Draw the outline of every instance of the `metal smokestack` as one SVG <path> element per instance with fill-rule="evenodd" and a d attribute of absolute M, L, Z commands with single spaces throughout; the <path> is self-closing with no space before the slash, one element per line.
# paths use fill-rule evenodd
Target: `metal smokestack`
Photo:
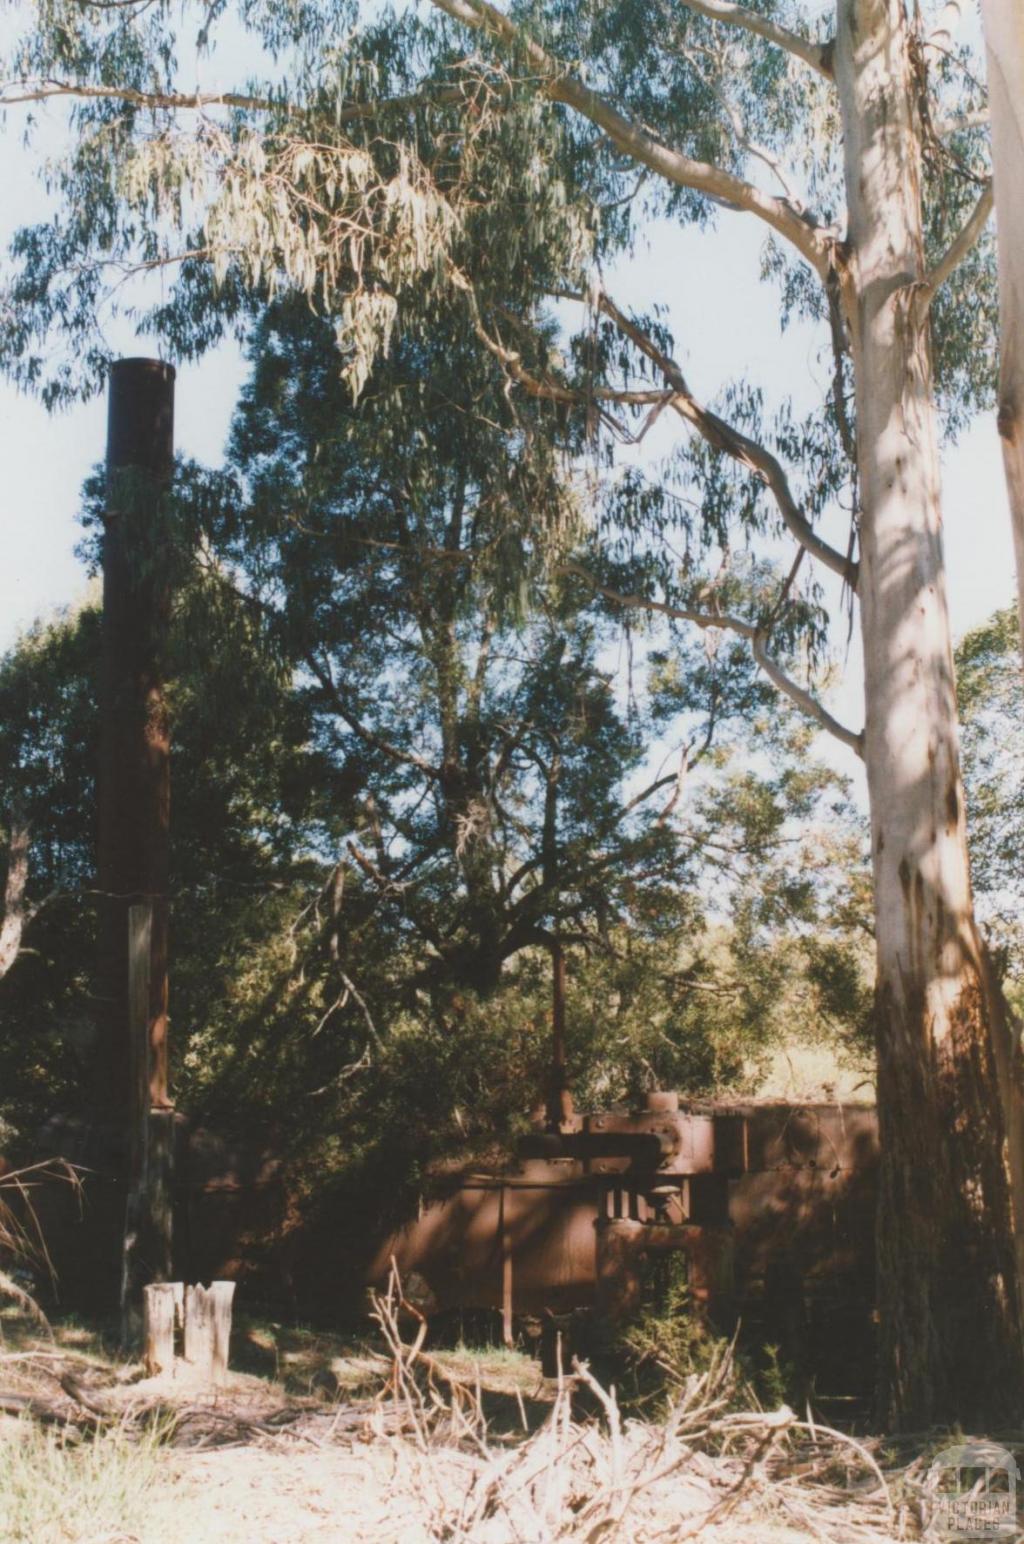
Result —
<path fill-rule="evenodd" d="M 158 360 L 135 358 L 114 362 L 109 373 L 106 504 L 103 540 L 103 597 L 98 854 L 101 1016 L 98 1067 L 101 1097 L 118 1125 L 131 1131 L 129 1189 L 140 1194 L 149 1186 L 149 1153 L 154 1119 L 167 1112 L 156 1148 L 171 1140 L 167 1063 L 168 854 L 170 797 L 169 728 L 164 692 L 163 661 L 171 604 L 169 549 L 165 502 L 173 468 L 174 367 Z M 165 1240 L 151 1239 L 144 1246 L 146 1276 L 157 1279 L 169 1265 L 169 1197 Z"/>

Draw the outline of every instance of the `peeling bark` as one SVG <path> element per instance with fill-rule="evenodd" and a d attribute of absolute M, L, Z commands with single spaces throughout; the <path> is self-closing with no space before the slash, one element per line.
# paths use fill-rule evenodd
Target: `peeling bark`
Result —
<path fill-rule="evenodd" d="M 951 641 L 944 582 L 937 437 L 927 316 L 913 298 L 925 279 L 919 125 L 903 0 L 838 0 L 839 26 L 834 64 L 845 130 L 850 262 L 844 298 L 854 351 L 861 496 L 861 611 L 865 665 L 865 756 L 871 812 L 876 915 L 878 1095 L 882 1151 L 878 1251 L 881 1322 L 879 1415 L 888 1425 L 918 1428 L 957 1418 L 967 1421 L 1018 1414 L 1024 1369 L 1009 1153 L 1000 1103 L 996 1050 L 1003 1028 L 1002 1007 L 975 923 L 968 866 Z"/>
<path fill-rule="evenodd" d="M 1014 538 L 1022 645 L 1024 651 L 1024 11 L 1017 0 L 981 0 L 986 47 L 991 121 L 993 173 L 996 203 L 1000 326 L 1000 367 L 998 425 L 1001 439 Z"/>

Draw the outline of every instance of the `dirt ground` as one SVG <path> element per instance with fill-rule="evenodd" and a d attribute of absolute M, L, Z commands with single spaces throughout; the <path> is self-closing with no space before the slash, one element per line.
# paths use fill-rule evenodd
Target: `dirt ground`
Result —
<path fill-rule="evenodd" d="M 184 1459 L 177 1474 L 173 1491 L 157 1503 L 149 1531 L 137 1536 L 141 1544 L 180 1544 L 183 1523 L 186 1537 L 195 1544 L 365 1544 L 434 1544 L 445 1535 L 437 1529 L 438 1498 L 430 1494 L 438 1485 L 448 1490 L 454 1478 L 449 1463 L 431 1480 L 417 1458 L 372 1445 L 354 1445 L 347 1450 L 325 1454 L 268 1454 L 251 1448 Z M 709 1544 L 806 1544 L 817 1535 L 764 1519 L 753 1533 L 749 1519 L 707 1527 L 699 1536 Z M 496 1532 L 490 1536 L 512 1542 L 513 1534 Z M 549 1544 L 546 1538 L 536 1534 L 528 1544 Z M 673 1537 L 671 1518 L 666 1520 L 666 1540 Z"/>
<path fill-rule="evenodd" d="M 580 1544 L 644 1544 L 698 1538 L 709 1544 L 866 1544 L 921 1537 L 919 1509 L 901 1476 L 915 1471 L 897 1454 L 883 1479 L 881 1449 L 810 1428 L 790 1411 L 742 1413 L 727 1405 L 727 1368 L 698 1377 L 681 1395 L 682 1416 L 665 1424 L 621 1418 L 613 1398 L 593 1383 L 590 1413 L 581 1414 L 567 1388 L 545 1381 L 531 1358 L 506 1351 L 444 1351 L 413 1358 L 406 1348 L 350 1342 L 294 1326 L 241 1320 L 234 1330 L 230 1382 L 216 1392 L 197 1387 L 180 1361 L 174 1377 L 146 1378 L 140 1366 L 122 1363 L 100 1333 L 72 1323 L 55 1327 L 52 1338 L 22 1319 L 0 1317 L 0 1541 L 4 1544 L 428 1544 L 546 1544 L 560 1538 Z"/>

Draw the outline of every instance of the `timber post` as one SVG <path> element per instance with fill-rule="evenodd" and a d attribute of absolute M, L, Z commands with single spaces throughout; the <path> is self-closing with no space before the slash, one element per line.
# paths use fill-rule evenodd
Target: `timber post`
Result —
<path fill-rule="evenodd" d="M 168 1279 L 172 1271 L 171 1194 L 174 1114 L 169 1095 L 167 1058 L 168 950 L 169 724 L 164 692 L 163 657 L 171 603 L 169 550 L 165 505 L 173 467 L 174 368 L 158 359 L 123 359 L 112 364 L 109 377 L 106 502 L 103 537 L 103 598 L 98 859 L 101 1018 L 96 1069 L 100 1096 L 116 1126 L 127 1133 L 126 1209 L 121 1278 L 122 1324 L 127 1333 L 136 1325 L 142 1286 Z"/>
<path fill-rule="evenodd" d="M 212 1282 L 208 1289 L 200 1284 L 186 1285 L 180 1282 L 152 1283 L 143 1288 L 144 1322 L 144 1363 L 147 1376 L 163 1374 L 174 1376 L 180 1371 L 175 1352 L 175 1330 L 182 1329 L 182 1355 L 188 1376 L 205 1386 L 221 1387 L 227 1380 L 235 1282 L 221 1280 Z"/>
<path fill-rule="evenodd" d="M 235 1282 L 214 1280 L 208 1289 L 199 1284 L 185 1288 L 184 1327 L 184 1357 L 192 1366 L 193 1371 L 203 1382 L 218 1386 L 225 1382 L 229 1363 L 229 1347 Z"/>
<path fill-rule="evenodd" d="M 169 1283 L 153 1283 L 143 1288 L 144 1316 L 144 1364 L 147 1377 L 173 1371 L 174 1361 L 175 1328 L 181 1285 Z"/>

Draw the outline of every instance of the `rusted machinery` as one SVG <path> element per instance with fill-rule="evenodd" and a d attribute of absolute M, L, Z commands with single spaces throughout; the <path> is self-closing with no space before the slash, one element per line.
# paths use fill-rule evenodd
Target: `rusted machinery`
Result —
<path fill-rule="evenodd" d="M 873 1304 L 873 1228 L 877 1126 L 873 1106 L 846 1104 L 683 1104 L 674 1093 L 651 1093 L 644 1110 L 575 1116 L 558 1131 L 537 1131 L 520 1141 L 518 1166 L 499 1173 L 463 1173 L 414 1220 L 382 1244 L 370 1269 L 370 1280 L 383 1281 L 393 1257 L 403 1277 L 415 1277 L 427 1314 L 456 1309 L 499 1309 L 509 1339 L 515 1317 L 590 1308 L 606 1319 L 621 1318 L 637 1304 L 646 1261 L 671 1250 L 684 1257 L 692 1296 L 723 1327 L 742 1317 L 745 1323 L 826 1375 L 840 1350 L 845 1362 L 869 1360 Z"/>

